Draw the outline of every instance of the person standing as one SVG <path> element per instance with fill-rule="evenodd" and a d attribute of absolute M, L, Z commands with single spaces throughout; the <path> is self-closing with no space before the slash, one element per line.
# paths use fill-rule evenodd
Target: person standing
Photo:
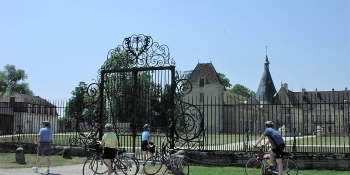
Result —
<path fill-rule="evenodd" d="M 42 127 L 37 135 L 37 140 L 36 138 L 35 143 L 37 146 L 37 158 L 35 166 L 32 168 L 35 173 L 38 173 L 38 169 L 42 155 L 45 155 L 46 159 L 46 165 L 47 169 L 46 170 L 46 174 L 50 174 L 50 161 L 51 149 L 52 133 L 51 128 L 50 130 L 51 125 L 49 121 L 45 121 L 43 122 L 42 123 Z"/>
<path fill-rule="evenodd" d="M 108 167 L 108 175 L 111 175 L 112 173 L 111 160 L 115 160 L 114 159 L 116 155 L 116 151 L 118 148 L 118 141 L 117 137 L 113 131 L 113 126 L 110 124 L 106 124 L 105 126 L 106 134 L 105 132 L 102 138 L 102 140 L 100 145 L 103 146 L 104 146 L 104 152 L 103 156 L 106 163 Z"/>
<path fill-rule="evenodd" d="M 276 155 L 276 160 L 279 170 L 279 172 L 276 171 L 276 165 L 273 165 L 272 169 L 272 173 L 282 175 L 283 168 L 282 159 L 283 150 L 285 147 L 285 143 L 282 137 L 279 132 L 275 129 L 273 127 L 273 122 L 271 121 L 266 121 L 265 123 L 266 129 L 264 132 L 255 144 L 254 147 L 258 147 L 257 146 L 266 136 L 268 137 L 268 141 L 263 145 L 261 146 L 267 146 L 270 142 L 272 146 L 273 147 L 269 149 L 270 161 L 273 162 L 274 162 L 274 152 Z"/>
<path fill-rule="evenodd" d="M 144 130 L 142 134 L 142 139 L 141 148 L 143 155 L 143 164 L 144 166 L 147 159 L 147 154 L 149 145 L 151 142 L 150 138 L 151 138 L 150 130 L 150 126 L 149 124 L 145 124 L 143 127 Z"/>

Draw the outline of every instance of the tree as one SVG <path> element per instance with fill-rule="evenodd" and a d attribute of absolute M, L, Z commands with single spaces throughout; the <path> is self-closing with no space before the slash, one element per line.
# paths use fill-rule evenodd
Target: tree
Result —
<path fill-rule="evenodd" d="M 34 95 L 32 91 L 29 87 L 29 84 L 24 81 L 28 78 L 24 70 L 20 69 L 16 69 L 14 65 L 12 65 L 6 64 L 3 71 L 0 71 L 0 99 L 5 98 L 18 93 L 30 95 Z"/>
<path fill-rule="evenodd" d="M 88 93 L 88 85 L 84 82 L 80 82 L 79 84 L 72 93 L 73 96 L 70 98 L 65 109 L 65 116 L 60 120 L 67 122 L 68 126 L 72 126 L 69 124 L 73 123 L 77 129 L 90 129 L 93 123 L 97 122 L 98 120 L 98 116 L 97 118 L 98 113 L 96 113 L 99 103 L 95 103 L 91 102 L 97 97 L 90 96 Z M 80 127 L 84 127 L 85 128 L 80 128 Z"/>
<path fill-rule="evenodd" d="M 237 84 L 233 86 L 233 88 L 226 90 L 229 92 L 230 92 L 243 96 L 248 98 L 252 98 L 252 99 L 256 97 L 256 93 L 253 91 L 252 91 L 248 88 L 242 85 L 238 84 Z"/>

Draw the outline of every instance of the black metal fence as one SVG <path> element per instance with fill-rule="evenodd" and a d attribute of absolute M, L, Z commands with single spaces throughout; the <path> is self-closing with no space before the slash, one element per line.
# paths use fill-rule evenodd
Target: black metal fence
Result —
<path fill-rule="evenodd" d="M 283 100 L 275 104 L 259 104 L 252 100 L 241 98 L 235 98 L 235 100 L 226 96 L 220 97 L 207 97 L 185 96 L 186 101 L 198 107 L 203 115 L 205 128 L 203 137 L 199 138 L 203 145 L 201 148 L 204 151 L 255 151 L 251 147 L 261 135 L 265 129 L 264 122 L 269 119 L 275 123 L 274 127 L 279 130 L 287 145 L 286 150 L 298 153 L 350 153 L 350 125 L 349 121 L 350 107 L 347 96 L 339 97 L 337 101 L 309 103 L 300 102 L 296 99 L 283 104 Z M 42 121 L 47 120 L 52 123 L 51 129 L 54 131 L 54 137 L 53 144 L 61 146 L 81 146 L 85 144 L 84 140 L 88 135 L 97 137 L 93 126 L 85 127 L 84 122 L 79 126 L 79 130 L 76 129 L 76 123 L 72 117 L 65 115 L 67 101 L 64 100 L 60 101 L 51 101 L 52 106 L 48 108 L 43 104 L 31 104 L 27 102 L 2 103 L 0 107 L 0 144 L 24 145 L 33 143 L 40 128 Z M 115 123 L 115 129 L 121 146 L 128 147 L 133 144 L 132 141 L 133 134 L 130 127 L 133 123 Z M 167 129 L 167 126 L 162 127 L 152 128 L 153 141 L 158 145 L 160 145 Z M 141 140 L 142 127 L 140 125 L 136 132 L 136 137 Z M 175 148 L 183 148 L 181 143 L 176 143 Z M 140 152 L 137 148 L 136 152 Z"/>

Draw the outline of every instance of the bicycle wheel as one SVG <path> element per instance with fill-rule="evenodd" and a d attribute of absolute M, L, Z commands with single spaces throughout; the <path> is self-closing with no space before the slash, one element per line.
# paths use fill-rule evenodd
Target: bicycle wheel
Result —
<path fill-rule="evenodd" d="M 133 175 L 137 174 L 139 170 L 139 166 L 137 162 L 134 158 L 127 156 L 122 156 L 118 159 L 126 166 L 123 167 L 123 171 L 124 173 L 129 175 Z"/>
<path fill-rule="evenodd" d="M 108 167 L 107 166 L 102 158 L 101 159 L 97 159 L 94 157 L 89 157 L 85 162 L 83 166 L 83 175 L 91 175 L 100 174 L 104 174 L 108 171 Z"/>
<path fill-rule="evenodd" d="M 251 158 L 251 160 L 250 158 L 246 164 L 245 169 L 246 175 L 258 175 L 265 174 L 265 169 L 263 163 L 255 158 Z"/>
<path fill-rule="evenodd" d="M 149 157 L 146 161 L 143 168 L 144 172 L 148 175 L 153 175 L 159 172 L 162 167 L 163 163 L 162 164 L 162 160 L 160 156 L 151 156 L 153 157 Z"/>
<path fill-rule="evenodd" d="M 298 168 L 295 162 L 289 159 L 284 159 L 283 161 L 282 159 L 283 167 L 283 174 L 292 175 L 297 175 L 298 173 Z M 277 169 L 278 171 L 278 166 Z"/>

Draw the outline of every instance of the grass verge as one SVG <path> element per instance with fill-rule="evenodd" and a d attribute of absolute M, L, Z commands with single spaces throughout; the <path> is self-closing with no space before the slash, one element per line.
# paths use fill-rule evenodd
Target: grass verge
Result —
<path fill-rule="evenodd" d="M 20 164 L 16 163 L 15 153 L 0 153 L 0 169 L 15 168 L 30 168 L 34 166 L 37 157 L 36 154 L 25 154 L 25 164 Z M 60 155 L 54 155 L 56 156 L 51 156 L 51 165 L 52 167 L 59 166 L 71 165 L 84 163 L 86 159 L 86 157 L 72 157 L 72 159 L 65 159 Z M 44 166 L 45 164 L 45 157 L 42 157 L 41 161 L 41 165 Z"/>

